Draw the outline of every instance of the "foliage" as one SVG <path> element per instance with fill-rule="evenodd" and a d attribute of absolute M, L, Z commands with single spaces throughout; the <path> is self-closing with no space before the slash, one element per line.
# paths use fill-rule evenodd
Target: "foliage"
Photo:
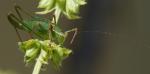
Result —
<path fill-rule="evenodd" d="M 78 11 L 79 13 L 79 8 L 81 5 L 85 5 L 86 4 L 85 0 L 40 0 L 38 7 L 39 8 L 43 8 L 44 10 L 45 11 L 37 12 L 39 14 L 46 14 L 54 10 L 59 10 L 65 14 L 69 19 L 76 19 L 80 17 L 78 16 L 77 15 Z"/>
<path fill-rule="evenodd" d="M 42 41 L 37 39 L 30 39 L 30 40 L 22 42 L 20 42 L 18 43 L 20 48 L 25 54 L 25 62 L 27 63 L 34 62 L 37 58 L 41 58 L 40 60 L 42 64 L 48 64 L 48 59 L 50 59 L 50 60 L 53 64 L 55 67 L 59 68 L 60 65 L 61 67 L 61 61 L 63 61 L 63 59 L 67 58 L 72 51 L 66 48 L 56 44 L 54 42 L 50 42 L 50 40 L 46 40 Z M 42 53 L 42 56 L 38 56 L 41 54 L 41 51 L 45 53 Z"/>
<path fill-rule="evenodd" d="M 18 14 L 18 17 L 16 17 L 13 13 L 9 13 L 7 17 L 9 22 L 10 22 L 16 31 L 17 35 L 20 40 L 20 42 L 18 42 L 18 45 L 21 51 L 25 53 L 24 59 L 25 63 L 37 62 L 36 63 L 32 74 L 39 74 L 40 70 L 42 65 L 47 64 L 48 64 L 49 59 L 50 60 L 54 67 L 58 69 L 61 65 L 62 61 L 66 58 L 71 54 L 72 50 L 69 49 L 63 46 L 64 42 L 65 42 L 66 38 L 70 32 L 74 32 L 74 34 L 71 41 L 70 42 L 72 43 L 77 33 L 77 28 L 74 28 L 70 30 L 63 32 L 62 31 L 58 24 L 57 24 L 61 13 L 65 14 L 69 19 L 76 19 L 80 17 L 77 15 L 79 12 L 79 8 L 82 4 L 83 5 L 87 3 L 83 0 L 40 0 L 39 3 L 38 8 L 43 8 L 44 10 L 40 12 L 35 12 L 38 14 L 46 14 L 51 12 L 54 11 L 54 16 L 53 14 L 52 20 L 50 20 L 40 17 L 36 17 L 31 15 L 25 11 L 19 6 L 15 5 L 15 9 L 17 14 Z M 29 40 L 23 41 L 18 31 L 18 29 L 27 32 L 29 35 L 30 33 L 31 38 Z M 26 20 L 22 18 L 21 13 L 19 12 L 23 12 L 23 13 L 28 15 L 32 18 Z"/>

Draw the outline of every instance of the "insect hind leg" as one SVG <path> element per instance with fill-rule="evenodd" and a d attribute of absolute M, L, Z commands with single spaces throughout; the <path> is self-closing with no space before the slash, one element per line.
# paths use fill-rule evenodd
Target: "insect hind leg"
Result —
<path fill-rule="evenodd" d="M 21 35 L 19 33 L 18 29 L 22 29 L 22 27 L 20 27 L 18 23 L 22 20 L 19 20 L 14 14 L 10 13 L 8 15 L 7 18 L 8 18 L 8 20 L 12 25 L 14 28 L 16 32 L 17 36 L 19 40 L 20 41 L 22 42 L 22 38 L 21 38 Z M 17 29 L 17 28 L 19 28 Z"/>
<path fill-rule="evenodd" d="M 18 16 L 22 21 L 23 19 L 20 13 L 20 12 L 24 12 L 22 13 L 30 17 L 34 18 L 31 14 L 22 9 L 19 5 L 15 4 L 14 3 L 14 8 L 17 13 Z"/>
<path fill-rule="evenodd" d="M 14 8 L 17 13 L 18 16 L 22 21 L 23 19 L 21 15 L 20 12 L 22 10 L 21 7 L 16 4 L 15 3 Z"/>
<path fill-rule="evenodd" d="M 72 44 L 77 34 L 78 30 L 77 28 L 74 28 L 65 32 L 65 39 L 67 37 L 69 33 L 74 32 L 73 36 L 70 42 L 70 44 Z"/>

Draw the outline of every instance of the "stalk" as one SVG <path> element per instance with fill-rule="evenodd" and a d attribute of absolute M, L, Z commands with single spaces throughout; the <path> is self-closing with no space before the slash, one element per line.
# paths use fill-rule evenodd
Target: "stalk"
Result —
<path fill-rule="evenodd" d="M 42 48 L 39 56 L 36 61 L 36 63 L 33 70 L 32 74 L 39 74 L 40 70 L 42 66 L 42 59 L 44 55 L 45 57 L 45 52 Z"/>
<path fill-rule="evenodd" d="M 42 64 L 39 58 L 38 58 L 35 65 L 34 69 L 32 74 L 39 74 Z"/>
<path fill-rule="evenodd" d="M 44 50 L 41 49 L 41 52 L 38 58 L 37 57 L 36 64 L 35 65 L 32 74 L 39 74 L 41 69 L 41 66 L 42 66 L 41 58 L 42 59 L 43 55 L 45 54 Z M 55 18 L 53 17 L 52 21 L 53 23 L 57 24 L 61 13 L 61 10 L 60 9 L 59 10 L 57 6 L 55 12 L 54 13 Z M 51 41 L 51 38 L 50 38 L 50 41 Z M 55 19 L 56 19 L 56 20 Z M 55 21 L 56 21 L 56 22 Z"/>
<path fill-rule="evenodd" d="M 54 18 L 54 16 L 52 22 L 55 22 L 55 24 L 57 24 L 60 17 L 61 11 L 57 6 L 56 9 L 54 13 L 55 18 L 56 18 L 56 23 Z"/>
<path fill-rule="evenodd" d="M 52 19 L 51 23 L 50 22 L 49 27 L 51 30 L 51 27 L 56 26 L 58 22 L 60 17 L 61 11 L 57 6 L 54 13 L 54 17 Z M 50 43 L 52 41 L 51 36 L 51 31 L 50 29 L 49 32 L 49 37 Z M 51 24 L 52 23 L 54 23 L 54 25 Z"/>

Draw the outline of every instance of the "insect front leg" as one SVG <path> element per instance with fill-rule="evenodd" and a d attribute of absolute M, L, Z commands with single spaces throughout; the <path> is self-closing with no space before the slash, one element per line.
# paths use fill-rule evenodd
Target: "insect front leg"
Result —
<path fill-rule="evenodd" d="M 70 32 L 74 32 L 73 36 L 70 42 L 70 44 L 72 44 L 75 38 L 75 37 L 77 34 L 78 29 L 76 28 L 74 28 L 65 32 L 65 40 L 66 38 Z"/>

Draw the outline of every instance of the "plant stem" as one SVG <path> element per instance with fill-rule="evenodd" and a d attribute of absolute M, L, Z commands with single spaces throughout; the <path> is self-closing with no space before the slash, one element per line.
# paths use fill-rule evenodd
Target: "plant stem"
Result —
<path fill-rule="evenodd" d="M 54 15 L 56 19 L 55 25 L 56 24 L 57 24 L 60 17 L 61 11 L 57 6 L 56 9 L 54 13 Z M 55 21 L 54 17 L 52 21 L 53 23 Z"/>
<path fill-rule="evenodd" d="M 46 57 L 46 53 L 42 48 L 39 56 L 36 61 L 36 63 L 34 67 L 34 69 L 32 73 L 33 74 L 39 74 L 40 70 L 42 66 L 42 59 L 45 55 Z"/>
<path fill-rule="evenodd" d="M 54 13 L 54 17 L 53 17 L 51 22 L 55 24 L 52 26 L 50 23 L 49 28 L 51 29 L 50 31 L 49 29 L 49 38 L 50 42 L 52 41 L 51 37 L 52 39 L 51 35 L 51 31 L 52 29 L 50 28 L 57 25 L 58 21 L 60 17 L 61 11 L 57 6 Z"/>
<path fill-rule="evenodd" d="M 41 52 L 38 58 L 37 57 L 36 64 L 35 64 L 32 74 L 39 74 L 42 64 L 41 60 L 44 54 L 45 54 L 44 50 L 41 49 Z M 58 22 L 61 13 L 61 10 L 57 8 L 56 9 L 54 13 L 55 18 L 53 18 L 52 22 L 55 22 L 56 25 Z M 56 19 L 56 20 L 55 20 Z M 56 21 L 56 22 L 55 21 Z M 50 40 L 51 41 L 51 40 Z"/>
<path fill-rule="evenodd" d="M 35 65 L 34 69 L 32 74 L 39 74 L 42 64 L 39 58 L 38 58 Z"/>

